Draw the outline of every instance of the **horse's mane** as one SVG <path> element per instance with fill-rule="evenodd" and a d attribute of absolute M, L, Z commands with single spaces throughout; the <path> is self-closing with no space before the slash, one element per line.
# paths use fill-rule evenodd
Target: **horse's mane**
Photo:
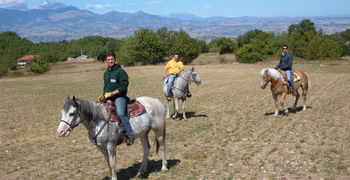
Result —
<path fill-rule="evenodd" d="M 263 76 L 266 70 L 268 70 L 268 74 L 274 79 L 276 80 L 281 79 L 282 79 L 282 75 L 275 69 L 271 68 L 265 68 L 261 70 L 260 75 Z"/>
<path fill-rule="evenodd" d="M 183 71 L 179 74 L 182 75 L 183 75 L 188 72 L 193 71 L 191 69 L 187 69 Z"/>
<path fill-rule="evenodd" d="M 98 104 L 80 99 L 77 99 L 78 102 L 82 113 L 83 114 L 87 117 L 84 118 L 87 118 L 91 120 L 103 119 L 104 117 L 104 115 L 102 109 L 104 107 Z M 63 108 L 64 108 L 64 110 L 68 111 L 68 108 L 73 105 L 72 101 L 74 101 L 71 99 L 67 100 Z"/>

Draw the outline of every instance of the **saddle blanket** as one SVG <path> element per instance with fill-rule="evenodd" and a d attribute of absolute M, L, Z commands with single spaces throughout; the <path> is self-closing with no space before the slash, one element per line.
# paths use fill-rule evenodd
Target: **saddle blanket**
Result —
<path fill-rule="evenodd" d="M 294 82 L 299 81 L 301 78 L 298 74 L 293 71 L 292 73 L 292 77 Z M 281 70 L 278 71 L 281 73 L 281 74 L 284 81 L 285 84 L 287 80 L 287 77 L 285 71 Z"/>
<path fill-rule="evenodd" d="M 146 110 L 144 106 L 139 102 L 133 99 L 133 100 L 128 101 L 127 110 L 127 114 L 129 119 L 140 115 L 146 112 Z M 117 107 L 110 101 L 109 101 L 101 103 L 105 108 L 106 106 L 107 111 L 110 115 L 109 121 L 120 121 L 120 117 L 116 114 L 116 109 Z"/>

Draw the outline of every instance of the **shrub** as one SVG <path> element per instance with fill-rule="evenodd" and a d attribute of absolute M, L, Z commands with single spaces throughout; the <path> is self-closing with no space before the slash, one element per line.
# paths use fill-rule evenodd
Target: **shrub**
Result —
<path fill-rule="evenodd" d="M 336 41 L 330 39 L 325 36 L 319 35 L 317 36 L 315 36 L 308 45 L 306 50 L 305 55 L 306 58 L 314 60 L 315 59 L 329 59 L 327 58 L 335 59 L 339 59 L 341 54 L 341 49 L 339 45 Z"/>
<path fill-rule="evenodd" d="M 0 77 L 6 76 L 8 74 L 8 70 L 7 66 L 6 66 L 2 64 L 0 64 Z"/>
<path fill-rule="evenodd" d="M 20 71 L 15 71 L 10 74 L 8 75 L 11 77 L 20 77 L 24 76 L 24 73 Z"/>
<path fill-rule="evenodd" d="M 30 61 L 28 67 L 27 65 L 27 70 L 32 72 L 35 73 L 39 74 L 50 70 L 50 66 L 49 63 L 41 58 L 36 58 Z"/>
<path fill-rule="evenodd" d="M 252 41 L 252 42 L 248 44 L 243 45 L 243 47 L 239 48 L 236 52 L 235 54 L 238 59 L 238 62 L 243 63 L 254 63 L 260 61 L 262 61 L 266 56 L 267 52 L 266 48 L 266 44 L 262 41 L 257 39 L 253 40 Z"/>

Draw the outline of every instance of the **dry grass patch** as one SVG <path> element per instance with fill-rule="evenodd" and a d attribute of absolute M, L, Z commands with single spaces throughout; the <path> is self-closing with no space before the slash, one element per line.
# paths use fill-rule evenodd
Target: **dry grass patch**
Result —
<path fill-rule="evenodd" d="M 282 178 L 291 179 L 321 178 L 346 179 L 350 178 L 350 111 L 350 90 L 350 66 L 348 62 L 341 61 L 335 64 L 325 63 L 297 63 L 294 68 L 305 70 L 309 75 L 312 83 L 307 111 L 300 111 L 285 116 L 271 117 L 274 110 L 273 99 L 269 90 L 260 90 L 259 85 L 260 81 L 259 76 L 260 68 L 271 67 L 278 61 L 255 64 L 196 65 L 196 69 L 202 80 L 202 86 L 190 85 L 193 96 L 187 103 L 188 120 L 167 119 L 167 147 L 169 167 L 169 172 L 160 172 L 161 158 L 152 146 L 149 167 L 149 179 L 278 179 Z M 101 153 L 88 141 L 86 130 L 81 126 L 77 127 L 68 138 L 58 138 L 55 133 L 60 117 L 60 110 L 67 95 L 91 101 L 95 101 L 102 91 L 102 76 L 105 65 L 101 63 L 87 63 L 76 65 L 68 64 L 66 69 L 62 64 L 53 72 L 38 76 L 0 79 L 0 114 L 0 138 L 0 179 L 102 179 L 109 175 L 109 171 Z M 149 96 L 158 98 L 165 102 L 161 91 L 164 66 L 125 67 L 130 77 L 129 96 Z M 140 179 L 135 177 L 142 155 L 141 145 L 138 141 L 133 147 L 122 145 L 117 148 L 118 174 L 119 179 Z M 292 107 L 293 97 L 288 95 L 286 105 Z M 153 146 L 153 134 L 150 139 Z"/>

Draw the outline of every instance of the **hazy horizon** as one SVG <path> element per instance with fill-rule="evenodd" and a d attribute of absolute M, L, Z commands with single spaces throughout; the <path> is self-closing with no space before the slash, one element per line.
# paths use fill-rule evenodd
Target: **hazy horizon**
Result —
<path fill-rule="evenodd" d="M 350 13 L 348 9 L 350 6 L 350 1 L 344 0 L 311 0 L 307 1 L 297 0 L 288 2 L 272 0 L 264 1 L 255 0 L 239 1 L 220 0 L 216 1 L 212 0 L 194 0 L 190 1 L 182 0 L 175 1 L 165 0 L 138 0 L 131 3 L 127 0 L 89 0 L 85 1 L 71 0 L 63 0 L 59 1 L 55 0 L 51 0 L 50 3 L 61 3 L 79 8 L 88 10 L 98 14 L 104 14 L 113 11 L 131 13 L 142 11 L 149 14 L 161 16 L 168 16 L 172 14 L 194 15 L 202 18 L 215 17 L 226 17 L 231 18 L 248 16 L 246 17 L 308 17 L 327 16 L 331 17 L 350 16 Z M 5 8 L 23 3 L 27 4 L 29 8 L 36 8 L 47 1 L 44 0 L 0 0 L 0 7 Z"/>

